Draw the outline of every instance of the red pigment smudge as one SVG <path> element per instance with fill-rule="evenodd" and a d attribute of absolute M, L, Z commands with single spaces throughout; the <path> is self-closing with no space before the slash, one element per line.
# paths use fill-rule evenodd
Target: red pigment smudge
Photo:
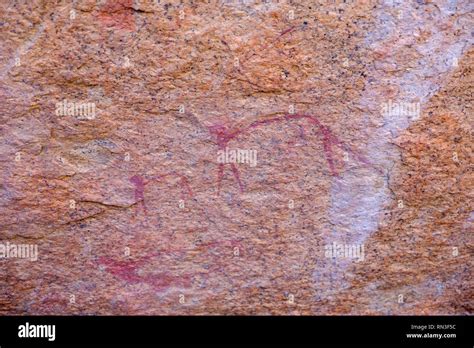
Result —
<path fill-rule="evenodd" d="M 216 124 L 208 127 L 210 134 L 215 137 L 215 141 L 219 149 L 224 152 L 230 141 L 247 132 L 251 132 L 256 128 L 276 123 L 280 123 L 295 120 L 306 120 L 311 124 L 315 126 L 321 136 L 323 144 L 323 150 L 331 175 L 338 177 L 339 173 L 336 167 L 334 148 L 337 147 L 352 155 L 354 159 L 374 169 L 380 173 L 381 171 L 373 166 L 365 157 L 340 140 L 331 130 L 330 128 L 322 124 L 315 116 L 307 114 L 284 114 L 284 115 L 256 121 L 245 127 L 232 130 L 221 124 Z M 139 202 L 146 215 L 147 211 L 144 196 L 144 187 L 152 180 L 156 180 L 162 182 L 167 178 L 179 178 L 179 183 L 182 199 L 187 196 L 192 197 L 193 193 L 189 184 L 189 180 L 183 175 L 175 171 L 170 172 L 152 177 L 147 183 L 140 175 L 135 175 L 129 179 L 135 186 L 135 200 Z M 219 162 L 217 178 L 217 195 L 220 195 L 221 188 L 224 175 L 225 164 Z M 238 168 L 234 163 L 230 163 L 232 173 L 239 186 L 240 192 L 243 192 L 244 188 Z M 303 125 L 300 125 L 300 130 L 299 137 L 305 140 L 305 129 Z"/>
<path fill-rule="evenodd" d="M 133 0 L 109 0 L 100 8 L 98 16 L 99 20 L 106 26 L 115 28 L 119 29 L 132 31 L 136 30 L 134 14 L 133 6 L 134 2 Z"/>
<path fill-rule="evenodd" d="M 289 33 L 293 31 L 300 26 L 293 26 L 289 28 L 280 33 L 279 35 L 268 44 L 263 47 L 260 51 L 261 54 L 271 47 L 279 40 L 284 36 Z M 245 62 L 247 62 L 257 54 L 256 52 L 251 52 L 250 56 L 246 57 L 244 57 L 241 61 L 242 66 Z"/>
<path fill-rule="evenodd" d="M 41 304 L 43 308 L 51 309 L 56 308 L 58 307 L 63 308 L 67 307 L 69 300 L 58 294 L 54 293 L 55 294 L 48 295 L 41 300 Z"/>
<path fill-rule="evenodd" d="M 162 272 L 158 274 L 147 275 L 143 276 L 138 274 L 138 269 L 146 263 L 151 258 L 147 256 L 135 261 L 118 261 L 103 257 L 100 257 L 98 261 L 99 265 L 105 266 L 108 272 L 130 284 L 145 283 L 150 285 L 156 290 L 161 291 L 172 286 L 191 287 L 191 275 L 187 274 L 180 277 L 172 275 L 168 272 Z"/>
<path fill-rule="evenodd" d="M 98 264 L 105 266 L 108 272 L 124 280 L 128 283 L 137 284 L 135 283 L 141 282 L 142 278 L 137 273 L 137 268 L 145 263 L 145 258 L 141 259 L 137 261 L 117 261 L 107 258 L 103 257 L 99 257 Z"/>
<path fill-rule="evenodd" d="M 240 240 L 231 240 L 227 241 L 216 241 L 200 244 L 198 247 L 190 249 L 183 248 L 177 249 L 162 249 L 157 252 L 149 254 L 137 260 L 131 260 L 119 261 L 106 257 L 99 257 L 97 263 L 100 266 L 105 266 L 106 271 L 129 284 L 145 283 L 153 287 L 155 290 L 162 291 L 173 286 L 178 286 L 186 288 L 191 288 L 193 278 L 197 275 L 202 275 L 207 276 L 208 274 L 202 272 L 190 273 L 178 276 L 173 275 L 168 272 L 161 272 L 157 274 L 140 275 L 138 272 L 140 268 L 150 263 L 151 259 L 165 255 L 173 255 L 180 254 L 185 255 L 189 252 L 202 249 L 209 250 L 225 246 L 233 247 L 238 246 L 240 251 L 241 247 Z M 220 269 L 221 264 L 219 255 L 210 254 L 214 260 L 212 269 Z"/>

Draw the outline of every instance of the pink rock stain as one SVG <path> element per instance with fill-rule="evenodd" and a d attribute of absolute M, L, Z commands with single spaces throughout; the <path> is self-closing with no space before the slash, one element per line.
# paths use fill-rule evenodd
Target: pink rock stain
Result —
<path fill-rule="evenodd" d="M 146 216 L 148 211 L 146 206 L 144 194 L 145 192 L 145 186 L 154 180 L 158 181 L 162 181 L 167 178 L 179 178 L 179 186 L 181 189 L 181 196 L 183 199 L 187 197 L 186 196 L 190 197 L 194 196 L 192 190 L 189 184 L 189 180 L 185 176 L 173 171 L 160 175 L 152 177 L 149 181 L 145 181 L 143 177 L 139 175 L 135 175 L 129 178 L 130 182 L 135 186 L 134 196 L 136 203 L 140 205 Z M 138 213 L 138 207 L 135 214 L 136 216 Z"/>
<path fill-rule="evenodd" d="M 98 17 L 101 23 L 108 27 L 112 27 L 118 29 L 131 31 L 135 31 L 136 29 L 133 6 L 134 2 L 133 0 L 107 0 L 107 2 L 100 8 L 99 12 Z"/>
<path fill-rule="evenodd" d="M 295 25 L 287 29 L 282 32 L 274 39 L 268 44 L 263 47 L 263 48 L 258 52 L 263 53 L 269 49 L 271 47 L 284 36 L 294 31 L 300 27 Z M 241 61 L 242 65 L 247 62 L 251 60 L 256 54 L 257 56 L 257 52 L 250 52 L 250 55 L 244 57 Z"/>
<path fill-rule="evenodd" d="M 162 291 L 172 286 L 189 288 L 191 285 L 191 275 L 188 274 L 180 276 L 175 276 L 168 272 L 162 272 L 158 274 L 146 275 L 139 275 L 138 272 L 141 266 L 146 264 L 150 257 L 145 257 L 136 261 L 118 261 L 104 257 L 100 257 L 98 261 L 99 265 L 106 266 L 106 271 L 130 284 L 146 283 L 158 291 Z"/>
<path fill-rule="evenodd" d="M 252 133 L 254 129 L 263 126 L 276 123 L 281 123 L 290 120 L 306 120 L 317 128 L 322 139 L 323 145 L 323 149 L 331 174 L 337 178 L 339 175 L 335 161 L 334 147 L 338 147 L 343 150 L 351 154 L 353 158 L 359 162 L 371 167 L 378 171 L 365 157 L 354 150 L 344 143 L 326 126 L 322 124 L 315 116 L 304 114 L 285 114 L 287 115 L 256 121 L 245 127 L 233 130 L 229 130 L 226 126 L 219 124 L 213 125 L 208 127 L 210 134 L 214 136 L 216 144 L 220 150 L 225 150 L 231 140 L 238 138 L 242 134 L 246 132 Z M 219 196 L 224 173 L 224 164 L 219 163 L 217 179 L 217 184 L 218 188 L 217 193 Z M 239 186 L 241 193 L 243 190 L 243 186 L 238 169 L 234 164 L 230 164 L 232 169 L 233 174 Z M 304 131 L 302 127 L 299 136 L 304 138 Z"/>

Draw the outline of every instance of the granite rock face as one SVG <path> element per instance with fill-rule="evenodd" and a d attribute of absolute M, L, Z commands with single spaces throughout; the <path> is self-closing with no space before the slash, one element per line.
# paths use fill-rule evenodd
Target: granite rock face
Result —
<path fill-rule="evenodd" d="M 0 4 L 0 270 L 0 314 L 196 314 L 472 314 L 474 291 L 472 276 L 473 257 L 472 90 L 472 5 L 467 1 L 215 1 L 5 1 Z"/>

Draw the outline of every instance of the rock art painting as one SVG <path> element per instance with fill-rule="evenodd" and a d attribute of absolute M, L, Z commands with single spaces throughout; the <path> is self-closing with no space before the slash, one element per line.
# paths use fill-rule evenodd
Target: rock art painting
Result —
<path fill-rule="evenodd" d="M 473 267 L 472 78 L 473 51 L 472 2 L 462 0 L 258 1 L 250 0 L 216 1 L 81 1 L 5 0 L 0 3 L 0 313 L 4 315 L 410 315 L 464 315 L 473 313 Z"/>

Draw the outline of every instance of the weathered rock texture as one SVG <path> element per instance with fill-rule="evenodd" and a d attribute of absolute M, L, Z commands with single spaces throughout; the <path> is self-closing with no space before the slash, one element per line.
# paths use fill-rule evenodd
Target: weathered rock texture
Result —
<path fill-rule="evenodd" d="M 11 256 L 0 259 L 0 314 L 473 314 L 472 250 L 472 84 L 472 5 L 467 1 L 249 1 L 98 1 L 4 1 L 0 4 L 0 175 L 0 242 L 4 245 L 37 245 L 37 261 Z M 221 151 L 239 150 L 258 156 L 222 163 Z M 359 254 L 328 254 L 329 246 L 352 246 Z"/>

